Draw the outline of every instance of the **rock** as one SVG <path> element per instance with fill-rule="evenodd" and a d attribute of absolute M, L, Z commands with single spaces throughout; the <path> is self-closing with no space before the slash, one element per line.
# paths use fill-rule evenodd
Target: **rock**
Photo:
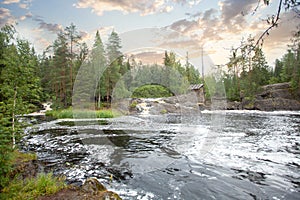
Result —
<path fill-rule="evenodd" d="M 254 103 L 254 108 L 258 110 L 268 111 L 285 110 L 300 110 L 300 103 L 296 100 L 287 99 L 281 98 L 268 98 L 270 99 L 255 100 Z"/>
<path fill-rule="evenodd" d="M 119 195 L 111 191 L 109 191 L 95 178 L 88 178 L 85 182 L 81 187 L 71 186 L 60 191 L 54 194 L 45 196 L 39 198 L 39 200 L 62 200 L 60 199 L 69 200 L 122 200 L 119 196 Z"/>
<path fill-rule="evenodd" d="M 257 94 L 255 99 L 252 104 L 254 109 L 266 111 L 285 110 L 300 110 L 300 103 L 297 99 L 295 95 L 291 91 L 291 87 L 290 83 L 276 83 L 278 84 L 273 84 L 264 86 L 262 87 L 263 91 L 261 93 Z"/>
<path fill-rule="evenodd" d="M 18 178 L 23 180 L 27 178 L 33 178 L 37 176 L 37 175 L 41 170 L 39 164 L 37 160 L 29 160 L 27 161 L 17 161 L 17 163 L 13 166 L 14 170 L 10 172 L 10 177 L 13 178 L 17 176 L 18 176 Z"/>
<path fill-rule="evenodd" d="M 300 110 L 300 102 L 299 95 L 300 91 L 293 91 L 292 93 L 292 89 L 290 83 L 286 82 L 287 83 L 280 83 L 263 86 L 261 92 L 257 94 L 253 100 L 248 100 L 250 99 L 243 98 L 242 102 L 228 102 L 227 105 L 227 109 L 230 110 L 240 109 L 253 110 L 271 111 L 282 110 Z"/>
<path fill-rule="evenodd" d="M 227 105 L 226 109 L 229 110 L 238 110 L 241 104 L 241 103 L 237 101 L 232 101 L 234 102 L 228 102 Z"/>
<path fill-rule="evenodd" d="M 96 193 L 100 192 L 108 190 L 101 184 L 100 183 L 96 178 L 88 178 L 82 186 L 81 188 L 84 192 L 92 194 L 98 194 Z"/>

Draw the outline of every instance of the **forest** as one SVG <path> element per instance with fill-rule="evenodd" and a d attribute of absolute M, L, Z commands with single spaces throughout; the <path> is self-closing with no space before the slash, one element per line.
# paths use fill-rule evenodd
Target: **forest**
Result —
<path fill-rule="evenodd" d="M 16 147 L 16 142 L 21 135 L 22 124 L 17 120 L 18 116 L 40 109 L 42 102 L 51 101 L 54 109 L 65 109 L 71 107 L 74 96 L 74 84 L 78 84 L 77 91 L 82 96 L 86 96 L 95 104 L 87 106 L 98 109 L 109 108 L 111 98 L 148 97 L 155 97 L 175 95 L 185 93 L 190 84 L 205 83 L 211 81 L 221 81 L 225 87 L 227 99 L 231 101 L 240 100 L 241 95 L 249 99 L 253 98 L 263 85 L 284 82 L 290 82 L 295 93 L 299 91 L 300 81 L 300 28 L 295 32 L 287 51 L 281 58 L 276 59 L 274 68 L 268 65 L 261 47 L 256 45 L 254 38 L 249 38 L 245 41 L 241 41 L 240 48 L 232 49 L 229 61 L 221 71 L 221 79 L 215 80 L 213 76 L 208 76 L 202 79 L 198 70 L 190 63 L 187 55 L 185 65 L 176 56 L 174 52 L 165 52 L 162 64 L 145 64 L 138 62 L 132 57 L 127 57 L 121 52 L 122 44 L 118 33 L 112 31 L 106 44 L 104 44 L 98 31 L 95 36 L 93 45 L 90 50 L 86 43 L 82 43 L 80 35 L 75 25 L 71 24 L 58 34 L 52 45 L 47 48 L 42 55 L 38 55 L 32 45 L 26 40 L 16 36 L 17 32 L 13 26 L 7 25 L 1 28 L 0 35 L 0 107 L 1 111 L 0 116 L 0 142 L 0 177 L 9 170 L 8 161 L 11 151 Z M 86 91 L 84 87 L 80 88 L 80 83 L 76 81 L 76 76 L 82 66 L 92 66 L 89 70 L 84 71 L 86 79 L 85 84 L 91 84 L 92 91 Z M 208 101 L 214 90 L 206 90 L 206 97 Z M 1 186 L 6 180 L 0 180 Z"/>

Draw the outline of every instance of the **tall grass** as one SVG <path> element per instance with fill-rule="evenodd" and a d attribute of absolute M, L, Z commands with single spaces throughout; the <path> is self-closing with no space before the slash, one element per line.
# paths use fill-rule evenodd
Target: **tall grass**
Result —
<path fill-rule="evenodd" d="M 46 195 L 53 194 L 61 190 L 62 189 L 67 187 L 65 183 L 63 178 L 58 177 L 54 177 L 52 173 L 47 173 L 49 174 L 40 173 L 36 178 L 32 178 L 23 180 L 19 180 L 18 177 L 11 181 L 9 185 L 3 189 L 1 194 L 0 195 L 0 199 L 12 199 L 10 200 L 24 199 L 28 200 L 32 199 L 36 199 L 40 196 Z"/>
<path fill-rule="evenodd" d="M 69 118 L 112 118 L 119 115 L 118 113 L 114 113 L 110 110 L 99 110 L 95 111 L 91 110 L 74 110 L 71 108 L 67 108 L 69 109 L 57 110 L 46 111 L 46 116 L 50 116 L 58 119 Z"/>

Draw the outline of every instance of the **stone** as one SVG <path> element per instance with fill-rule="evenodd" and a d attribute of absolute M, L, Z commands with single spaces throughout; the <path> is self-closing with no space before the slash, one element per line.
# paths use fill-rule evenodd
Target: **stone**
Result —
<path fill-rule="evenodd" d="M 84 192 L 92 194 L 98 194 L 96 193 L 100 192 L 108 190 L 95 178 L 88 178 L 84 183 L 81 188 Z"/>
<path fill-rule="evenodd" d="M 300 110 L 300 104 L 299 100 L 297 100 L 296 96 L 291 91 L 291 87 L 290 83 L 286 82 L 287 83 L 280 83 L 268 85 L 262 87 L 263 91 L 261 93 L 257 94 L 255 99 L 252 104 L 254 109 L 266 111 L 285 110 Z"/>
<path fill-rule="evenodd" d="M 227 105 L 227 109 L 231 110 L 232 109 L 236 109 L 257 110 L 266 111 L 289 110 L 300 110 L 300 101 L 298 93 L 300 93 L 300 91 L 293 91 L 292 93 L 292 89 L 290 83 L 286 82 L 287 83 L 280 83 L 263 86 L 261 92 L 257 94 L 253 100 L 247 100 L 243 98 L 242 102 L 228 102 Z"/>

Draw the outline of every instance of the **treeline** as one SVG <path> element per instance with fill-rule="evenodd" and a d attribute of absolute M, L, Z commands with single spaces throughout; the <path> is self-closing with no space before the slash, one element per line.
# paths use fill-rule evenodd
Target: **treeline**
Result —
<path fill-rule="evenodd" d="M 239 101 L 244 98 L 251 100 L 261 90 L 261 86 L 271 84 L 285 82 L 291 82 L 293 93 L 295 94 L 295 98 L 300 98 L 299 94 L 300 86 L 300 31 L 298 26 L 298 31 L 294 35 L 287 51 L 281 59 L 276 59 L 274 69 L 267 64 L 264 54 L 262 50 L 254 44 L 254 39 L 250 38 L 246 41 L 242 42 L 240 47 L 232 50 L 232 54 L 225 70 L 223 69 L 222 81 L 225 87 L 227 99 L 234 101 Z"/>
<path fill-rule="evenodd" d="M 28 41 L 15 37 L 16 33 L 14 27 L 10 26 L 1 27 L 0 36 L 0 111 L 1 109 L 0 116 L 0 190 L 7 182 L 8 178 L 6 175 L 11 168 L 9 160 L 11 159 L 11 151 L 15 148 L 17 139 L 20 135 L 22 124 L 20 124 L 16 117 L 22 114 L 27 113 L 33 110 L 39 105 L 42 100 L 41 97 L 43 96 L 42 91 L 39 73 L 39 61 L 34 50 L 31 46 Z"/>
<path fill-rule="evenodd" d="M 126 98 L 131 97 L 135 90 L 139 90 L 140 98 L 144 92 L 145 96 L 144 97 L 160 97 L 156 94 L 148 95 L 154 92 L 148 91 L 149 89 L 154 90 L 161 91 L 159 85 L 165 87 L 170 93 L 168 94 L 177 95 L 186 93 L 188 88 L 190 84 L 197 84 L 201 83 L 200 74 L 196 68 L 188 62 L 188 56 L 186 59 L 186 63 L 183 65 L 176 57 L 175 52 L 164 52 L 163 65 L 154 64 L 150 65 L 144 65 L 141 63 L 137 63 L 133 60 L 132 62 L 128 61 L 127 63 L 130 67 L 130 71 L 127 72 L 119 81 L 115 88 L 113 95 L 114 98 Z M 145 85 L 154 85 L 151 87 L 141 87 Z M 158 87 L 154 89 L 155 85 Z M 125 87 L 121 86 L 125 85 Z"/>
<path fill-rule="evenodd" d="M 121 51 L 121 40 L 118 34 L 113 30 L 109 36 L 107 43 L 103 44 L 101 37 L 97 30 L 93 45 L 90 52 L 85 43 L 80 43 L 80 36 L 74 24 L 72 24 L 57 35 L 57 38 L 40 59 L 41 83 L 46 97 L 52 100 L 54 108 L 65 108 L 70 106 L 74 103 L 81 104 L 86 104 L 88 101 L 96 103 L 85 106 L 88 107 L 95 106 L 100 109 L 102 105 L 109 106 L 112 97 L 117 98 L 123 98 L 130 97 L 136 88 L 146 84 L 160 84 L 170 89 L 173 94 L 181 94 L 185 92 L 189 83 L 200 83 L 200 73 L 188 61 L 188 56 L 184 65 L 177 59 L 175 53 L 171 52 L 165 52 L 162 65 L 152 64 L 154 65 L 144 65 L 141 61 L 137 62 L 133 56 L 124 55 Z"/>

